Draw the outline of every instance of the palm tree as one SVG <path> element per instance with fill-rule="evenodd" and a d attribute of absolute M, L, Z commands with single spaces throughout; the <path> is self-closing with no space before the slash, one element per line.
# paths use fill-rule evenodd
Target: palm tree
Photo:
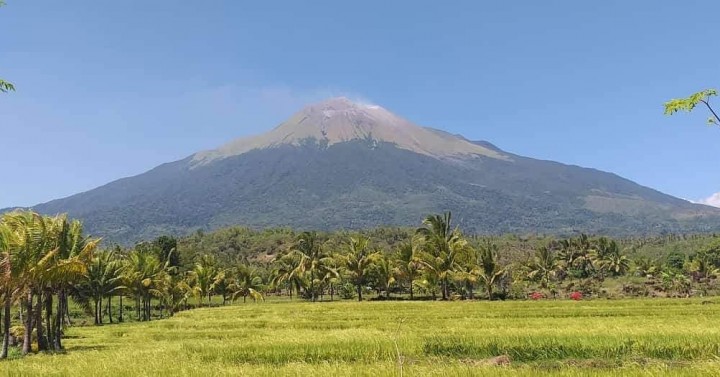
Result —
<path fill-rule="evenodd" d="M 48 346 L 44 331 L 42 317 L 42 296 L 47 284 L 47 272 L 57 251 L 48 253 L 50 237 L 48 223 L 44 217 L 32 212 L 15 212 L 5 216 L 6 223 L 17 236 L 18 244 L 16 259 L 13 264 L 18 268 L 17 286 L 21 304 L 26 314 L 25 318 L 22 354 L 30 353 L 33 327 L 37 329 L 38 350 L 47 350 Z"/>
<path fill-rule="evenodd" d="M 216 283 L 221 282 L 225 275 L 216 267 L 215 259 L 209 255 L 204 255 L 201 259 L 195 266 L 192 271 L 192 276 L 193 274 L 195 288 L 200 297 L 207 297 L 208 302 L 208 306 L 210 305 L 213 292 Z M 199 299 L 198 304 L 202 305 L 202 300 Z"/>
<path fill-rule="evenodd" d="M 595 269 L 599 274 L 600 279 L 605 278 L 605 272 L 609 272 L 614 276 L 622 275 L 629 270 L 629 259 L 621 253 L 619 245 L 616 241 L 603 237 L 597 240 L 594 252 L 592 253 L 593 259 L 593 265 Z"/>
<path fill-rule="evenodd" d="M 363 288 L 367 283 L 369 271 L 375 261 L 380 257 L 379 253 L 369 251 L 369 238 L 362 237 L 351 237 L 347 246 L 347 253 L 343 256 L 344 262 L 344 266 L 349 276 L 350 280 L 356 287 L 358 297 L 358 301 L 362 301 L 362 292 Z"/>
<path fill-rule="evenodd" d="M 134 250 L 128 256 L 126 260 L 125 273 L 125 280 L 129 289 L 135 297 L 137 310 L 136 312 L 138 320 L 143 320 L 147 321 L 151 320 L 151 301 L 153 297 L 161 298 L 164 293 L 162 289 L 166 287 L 165 280 L 169 267 L 167 263 L 163 264 L 155 254 Z"/>
<path fill-rule="evenodd" d="M 391 260 L 387 257 L 382 254 L 375 262 L 373 269 L 373 275 L 376 281 L 376 285 L 379 291 L 386 291 L 386 298 L 390 298 L 390 290 L 392 285 L 395 281 L 394 271 Z"/>
<path fill-rule="evenodd" d="M 479 247 L 478 266 L 478 271 L 477 275 L 480 281 L 482 281 L 485 287 L 489 300 L 493 300 L 492 292 L 494 285 L 506 274 L 506 269 L 502 267 L 498 264 L 498 247 L 496 244 L 488 242 Z"/>
<path fill-rule="evenodd" d="M 558 259 L 560 260 L 563 271 L 571 278 L 576 275 L 581 278 L 588 277 L 591 272 L 593 265 L 593 246 L 592 242 L 587 235 L 582 234 L 576 238 L 566 239 L 558 241 L 555 246 L 559 247 Z M 549 249 L 554 249 L 553 245 L 549 245 Z"/>
<path fill-rule="evenodd" d="M 639 276 L 646 277 L 652 277 L 659 271 L 658 262 L 647 257 L 641 256 L 634 260 L 634 274 Z"/>
<path fill-rule="evenodd" d="M 88 263 L 92 257 L 94 251 L 101 240 L 83 235 L 83 224 L 79 220 L 69 221 L 66 215 L 56 217 L 54 222 L 55 246 L 57 253 L 56 271 L 53 281 L 53 288 L 58 300 L 51 331 L 54 349 L 58 350 L 62 349 L 62 329 L 65 317 L 68 311 L 68 292 L 71 284 L 84 276 Z M 52 318 L 52 305 L 48 305 L 46 309 L 46 317 Z M 47 304 L 51 304 L 50 299 Z"/>
<path fill-rule="evenodd" d="M 232 294 L 232 287 L 235 282 L 234 278 L 229 270 L 224 270 L 219 272 L 215 279 L 215 282 L 213 286 L 213 292 L 221 296 L 222 300 L 223 307 Z"/>
<path fill-rule="evenodd" d="M 712 276 L 720 275 L 720 269 L 717 268 L 715 264 L 716 256 L 711 252 L 707 250 L 702 250 L 697 252 L 693 259 L 691 266 L 692 271 L 699 273 L 702 278 L 706 279 Z"/>
<path fill-rule="evenodd" d="M 424 226 L 416 230 L 416 234 L 421 237 L 425 249 L 423 263 L 442 285 L 442 299 L 446 301 L 449 297 L 449 283 L 450 275 L 456 270 L 457 266 L 456 259 L 467 251 L 467 242 L 457 228 L 453 230 L 451 227 L 451 212 L 442 215 L 429 215 L 423 222 Z"/>
<path fill-rule="evenodd" d="M 286 284 L 291 300 L 293 290 L 295 290 L 299 296 L 303 284 L 303 280 L 299 273 L 299 266 L 300 258 L 293 254 L 286 254 L 288 255 L 283 255 L 275 259 L 274 263 L 276 267 L 272 272 L 273 279 L 272 277 L 271 283 L 273 287 L 278 288 Z"/>
<path fill-rule="evenodd" d="M 402 280 L 408 283 L 410 297 L 411 301 L 414 297 L 413 282 L 419 278 L 422 272 L 423 264 L 420 258 L 420 254 L 417 248 L 417 243 L 412 241 L 401 244 L 398 248 L 396 254 L 397 267 L 395 269 L 395 274 Z"/>
<path fill-rule="evenodd" d="M 561 265 L 554 250 L 544 246 L 537 249 L 534 258 L 528 266 L 529 271 L 527 277 L 532 280 L 539 280 L 542 288 L 548 288 L 551 280 L 555 275 Z"/>
<path fill-rule="evenodd" d="M 231 300 L 234 301 L 239 297 L 243 297 L 243 303 L 245 303 L 248 296 L 252 298 L 255 301 L 260 300 L 264 300 L 263 296 L 261 293 L 263 282 L 256 269 L 244 265 L 240 265 L 237 269 L 235 281 L 231 289 L 232 293 L 231 296 Z"/>
<path fill-rule="evenodd" d="M 168 275 L 167 278 L 171 280 L 166 294 L 165 300 L 168 306 L 170 316 L 174 315 L 174 313 L 180 310 L 183 306 L 186 310 L 188 307 L 188 300 L 193 294 L 193 290 L 188 281 L 188 279 L 181 278 Z"/>
<path fill-rule="evenodd" d="M 607 256 L 601 264 L 601 269 L 604 271 L 609 271 L 611 275 L 616 276 L 624 275 L 630 268 L 630 260 L 624 255 L 618 253 L 614 253 Z"/>
<path fill-rule="evenodd" d="M 316 232 L 304 232 L 300 234 L 296 243 L 290 251 L 290 254 L 295 256 L 299 259 L 296 270 L 296 274 L 309 275 L 309 288 L 312 302 L 315 302 L 317 298 L 317 285 L 322 282 L 320 278 L 324 276 L 327 268 L 331 261 L 331 256 L 324 251 Z"/>
<path fill-rule="evenodd" d="M 11 321 L 11 307 L 13 299 L 14 287 L 14 282 L 16 275 L 12 259 L 14 255 L 13 250 L 15 243 L 16 245 L 15 235 L 4 222 L 0 219 L 0 289 L 2 289 L 1 295 L 3 299 L 3 311 L 2 315 L 3 321 L 3 337 L 2 350 L 0 354 L 0 358 L 5 359 L 8 357 L 8 352 Z"/>
<path fill-rule="evenodd" d="M 89 301 L 93 300 L 94 323 L 98 325 L 102 324 L 104 315 L 103 308 L 103 300 L 107 298 L 107 310 L 110 323 L 112 323 L 111 300 L 112 296 L 124 289 L 123 275 L 124 267 L 120 260 L 116 259 L 113 251 L 104 250 L 96 254 L 91 260 L 87 267 L 87 271 L 84 278 L 76 287 L 75 299 L 89 307 Z"/>
<path fill-rule="evenodd" d="M 2 222 L 2 268 L 3 276 L 0 280 L 2 284 L 5 310 L 12 304 L 13 297 L 18 298 L 25 314 L 24 321 L 23 354 L 29 353 L 31 346 L 31 334 L 35 328 L 38 347 L 40 351 L 48 350 L 51 346 L 57 350 L 62 349 L 61 340 L 62 332 L 59 324 L 65 312 L 58 309 L 57 315 L 53 313 L 53 297 L 58 294 L 58 308 L 62 309 L 65 301 L 59 291 L 67 282 L 75 280 L 84 274 L 87 261 L 99 241 L 82 237 L 82 227 L 75 223 L 68 223 L 66 216 L 49 217 L 40 215 L 31 211 L 17 211 L 3 216 Z M 73 237 L 84 242 L 71 242 Z"/>

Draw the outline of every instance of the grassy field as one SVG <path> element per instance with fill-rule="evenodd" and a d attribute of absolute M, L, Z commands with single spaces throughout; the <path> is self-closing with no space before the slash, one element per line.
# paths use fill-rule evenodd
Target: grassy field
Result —
<path fill-rule="evenodd" d="M 278 376 L 282 375 L 413 376 L 440 375 L 521 376 L 555 375 L 562 376 L 626 376 L 631 375 L 716 376 L 720 370 L 720 300 L 704 301 L 700 299 L 648 299 L 615 301 L 461 302 L 338 302 L 331 303 L 283 302 L 252 303 L 187 311 L 167 320 L 96 327 L 74 327 L 68 331 L 67 354 L 35 355 L 0 363 L 0 368 L 8 375 L 85 375 L 102 376 L 227 375 Z M 512 363 L 503 366 L 501 360 L 496 356 L 506 356 Z"/>

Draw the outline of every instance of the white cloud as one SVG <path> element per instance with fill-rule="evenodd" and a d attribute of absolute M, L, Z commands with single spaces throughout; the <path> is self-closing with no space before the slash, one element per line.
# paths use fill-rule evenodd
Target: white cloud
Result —
<path fill-rule="evenodd" d="M 720 192 L 718 192 L 707 198 L 699 201 L 698 203 L 712 206 L 720 208 Z"/>

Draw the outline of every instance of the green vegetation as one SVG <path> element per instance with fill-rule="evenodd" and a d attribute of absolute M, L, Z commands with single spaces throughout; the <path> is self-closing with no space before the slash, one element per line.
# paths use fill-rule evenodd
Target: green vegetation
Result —
<path fill-rule="evenodd" d="M 720 125 L 720 118 L 714 109 L 710 104 L 711 97 L 717 96 L 717 90 L 713 89 L 708 89 L 693 94 L 686 98 L 673 99 L 665 103 L 665 115 L 672 115 L 679 111 L 692 112 L 696 106 L 701 104 L 705 106 L 711 115 L 706 122 L 710 125 Z"/>
<path fill-rule="evenodd" d="M 480 237 L 463 234 L 450 213 L 427 216 L 416 229 L 380 228 L 363 232 L 297 232 L 287 229 L 257 231 L 235 227 L 208 234 L 200 232 L 180 240 L 165 236 L 127 248 L 98 249 L 100 240 L 84 235 L 82 224 L 65 216 L 49 217 L 24 210 L 5 214 L 0 221 L 0 254 L 4 358 L 15 359 L 3 365 L 9 374 L 64 374 L 135 375 L 192 374 L 316 374 L 363 375 L 440 374 L 535 375 L 543 373 L 609 375 L 615 367 L 630 375 L 650 370 L 660 374 L 707 373 L 717 367 L 719 333 L 711 329 L 719 314 L 713 308 L 720 269 L 720 236 L 671 236 L 641 239 L 613 239 L 583 235 L 564 239 L 545 237 Z M 628 297 L 684 297 L 680 299 L 589 300 Z M 37 357 L 20 357 L 37 351 Z"/>
<path fill-rule="evenodd" d="M 0 79 L 0 92 L 5 93 L 10 91 L 14 91 L 15 89 L 14 85 L 2 79 Z M 0 0 L 0 7 L 4 6 L 5 2 Z"/>
<path fill-rule="evenodd" d="M 717 301 L 656 299 L 632 300 L 501 302 L 336 302 L 319 305 L 307 302 L 269 301 L 263 303 L 199 309 L 180 313 L 169 320 L 98 327 L 74 327 L 68 330 L 67 354 L 34 356 L 1 363 L 0 368 L 8 375 L 92 375 L 96 376 L 235 375 L 269 376 L 288 375 L 391 376 L 445 375 L 454 376 L 621 376 L 714 376 L 720 366 L 717 361 L 720 336 L 716 324 L 720 319 Z"/>

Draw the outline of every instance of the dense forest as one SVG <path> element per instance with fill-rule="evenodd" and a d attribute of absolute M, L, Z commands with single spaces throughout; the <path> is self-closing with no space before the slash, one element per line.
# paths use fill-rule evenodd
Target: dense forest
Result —
<path fill-rule="evenodd" d="M 263 300 L 267 297 L 316 301 L 338 300 L 439 299 L 446 300 L 575 299 L 647 296 L 658 297 L 682 297 L 710 295 L 717 293 L 716 279 L 720 274 L 720 237 L 715 235 L 677 235 L 653 238 L 619 239 L 581 235 L 570 238 L 507 235 L 499 237 L 470 236 L 454 225 L 451 213 L 427 216 L 416 228 L 378 228 L 365 231 L 299 232 L 285 228 L 261 230 L 233 227 L 210 233 L 199 232 L 179 240 L 165 236 L 127 248 L 101 245 L 101 240 L 84 235 L 82 224 L 63 215 L 52 217 L 24 211 L 4 214 L 0 222 L 0 241 L 3 345 L 1 357 L 6 358 L 11 346 L 20 346 L 19 353 L 62 349 L 63 328 L 71 324 L 70 307 L 79 308 L 95 325 L 132 320 L 143 321 L 172 316 L 176 312 L 194 307 Z"/>

